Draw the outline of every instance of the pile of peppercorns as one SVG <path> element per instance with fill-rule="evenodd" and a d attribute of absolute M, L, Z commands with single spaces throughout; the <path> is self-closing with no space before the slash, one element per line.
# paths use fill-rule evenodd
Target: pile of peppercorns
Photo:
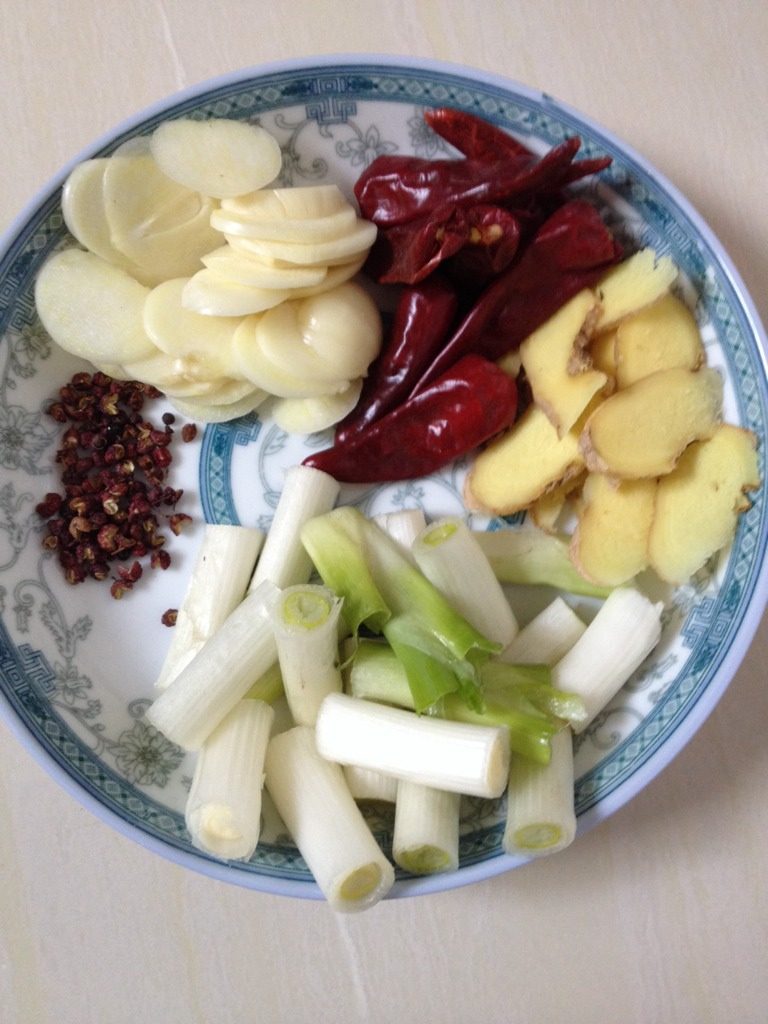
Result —
<path fill-rule="evenodd" d="M 59 392 L 59 397 L 46 411 L 56 422 L 67 426 L 54 460 L 60 465 L 63 493 L 49 492 L 35 510 L 46 523 L 42 545 L 56 554 L 69 584 L 76 584 L 88 579 L 111 580 L 111 595 L 117 599 L 133 588 L 144 572 L 141 560 L 149 556 L 149 567 L 167 569 L 171 562 L 159 516 L 163 517 L 175 535 L 192 517 L 174 510 L 183 492 L 165 483 L 172 460 L 173 414 L 164 413 L 160 430 L 141 413 L 147 400 L 162 397 L 157 388 L 135 381 L 121 381 L 100 372 L 76 374 Z M 185 424 L 180 434 L 185 442 L 196 436 L 195 424 Z"/>

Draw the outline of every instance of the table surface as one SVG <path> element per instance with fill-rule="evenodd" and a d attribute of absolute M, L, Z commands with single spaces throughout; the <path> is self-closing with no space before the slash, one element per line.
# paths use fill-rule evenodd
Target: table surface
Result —
<path fill-rule="evenodd" d="M 764 1022 L 768 1014 L 768 860 L 766 856 L 768 747 L 761 729 L 768 718 L 768 631 L 764 625 L 717 709 L 677 759 L 641 794 L 559 857 L 546 859 L 483 883 L 430 897 L 386 902 L 360 917 L 335 916 L 325 905 L 244 891 L 186 871 L 112 831 L 53 782 L 3 725 L 0 730 L 0 1017 L 9 1024 L 272 1021 L 463 1022 Z M 266 61 L 331 53 L 386 53 L 463 63 L 537 87 L 580 109 L 633 145 L 685 193 L 723 242 L 768 322 L 768 205 L 765 200 L 768 7 L 754 0 L 596 3 L 589 0 L 420 0 L 337 4 L 316 0 L 270 5 L 236 0 L 5 0 L 0 47 L 2 125 L 7 143 L 0 201 L 0 229 L 65 162 L 117 122 L 163 96 L 212 76 Z"/>

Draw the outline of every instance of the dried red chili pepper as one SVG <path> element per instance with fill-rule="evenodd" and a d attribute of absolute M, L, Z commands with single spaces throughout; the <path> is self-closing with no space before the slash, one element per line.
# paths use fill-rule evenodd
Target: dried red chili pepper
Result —
<path fill-rule="evenodd" d="M 477 293 L 494 277 L 505 270 L 517 255 L 521 243 L 523 218 L 501 207 L 495 205 L 481 204 L 466 210 L 471 227 L 469 241 L 446 264 L 446 271 L 462 290 L 462 294 Z"/>
<path fill-rule="evenodd" d="M 563 173 L 556 188 L 561 189 L 589 175 L 597 173 L 607 168 L 612 162 L 612 158 L 608 156 L 590 158 L 575 162 Z M 546 189 L 542 192 L 546 193 Z"/>
<path fill-rule="evenodd" d="M 477 355 L 468 355 L 416 396 L 368 426 L 353 439 L 309 456 L 304 464 L 327 472 L 340 482 L 367 483 L 403 480 L 430 474 L 482 444 L 514 421 L 517 401 L 517 382 L 495 364 Z"/>
<path fill-rule="evenodd" d="M 465 254 L 466 259 L 452 271 L 455 275 L 471 274 L 473 279 L 482 274 L 483 279 L 504 269 L 511 261 L 516 253 L 521 233 L 519 220 L 514 214 L 497 205 L 478 204 L 466 208 L 453 205 L 446 205 L 415 221 L 380 230 L 366 264 L 366 272 L 381 284 L 416 284 L 430 276 L 441 264 Z"/>
<path fill-rule="evenodd" d="M 558 189 L 576 173 L 573 160 L 581 144 L 580 137 L 571 137 L 550 150 L 542 157 L 509 157 L 490 163 L 484 160 L 433 160 L 411 156 L 383 155 L 374 160 L 357 180 L 354 190 L 363 217 L 382 227 L 391 227 L 424 217 L 447 205 L 471 206 L 479 203 L 518 204 L 522 198 L 544 191 L 550 192 Z"/>
<path fill-rule="evenodd" d="M 464 111 L 456 111 L 446 105 L 434 110 L 427 110 L 424 115 L 424 120 L 434 132 L 471 160 L 486 161 L 491 164 L 502 157 L 532 156 L 531 151 L 521 141 L 495 125 Z M 574 163 L 558 183 L 559 189 L 592 173 L 596 174 L 611 165 L 611 157 L 595 157 Z"/>
<path fill-rule="evenodd" d="M 405 400 L 422 373 L 434 358 L 447 338 L 457 313 L 458 303 L 454 289 L 439 275 L 433 275 L 428 280 L 416 285 L 404 288 L 400 296 L 385 347 L 370 368 L 364 383 L 361 396 L 355 408 L 336 428 L 336 443 L 350 439 L 401 401 Z"/>
<path fill-rule="evenodd" d="M 612 265 L 621 259 L 622 249 L 605 226 L 598 212 L 587 202 L 576 200 L 562 207 L 546 223 L 537 235 L 537 244 L 530 247 L 510 274 L 508 294 L 500 309 L 485 330 L 481 350 L 487 358 L 498 359 L 516 347 L 572 297 L 584 288 L 593 287 Z"/>
<path fill-rule="evenodd" d="M 355 193 L 363 216 L 381 227 L 405 223 L 425 216 L 446 205 L 473 205 L 479 202 L 495 202 L 516 193 L 520 182 L 526 183 L 538 163 L 528 158 L 497 161 L 493 163 L 466 159 L 450 160 L 434 160 L 412 156 L 386 155 L 376 158 L 355 183 Z M 569 164 L 573 154 L 573 143 L 569 143 L 567 154 L 562 148 L 554 156 L 548 154 L 549 160 L 545 168 L 548 177 L 551 172 L 548 167 L 554 163 L 556 169 Z"/>
<path fill-rule="evenodd" d="M 426 216 L 405 224 L 396 225 L 388 229 L 380 229 L 365 265 L 365 272 L 381 284 L 416 284 L 424 280 L 436 270 L 441 263 L 452 256 L 468 243 L 471 232 L 471 226 L 465 211 L 454 205 L 444 205 Z"/>
<path fill-rule="evenodd" d="M 472 114 L 451 108 L 436 108 L 425 111 L 424 120 L 433 131 L 467 157 L 481 161 L 493 162 L 504 156 L 517 157 L 531 157 L 531 151 L 519 141 L 491 123 Z"/>
<path fill-rule="evenodd" d="M 621 251 L 595 208 L 583 200 L 572 200 L 559 208 L 542 226 L 516 262 L 489 285 L 461 322 L 453 335 L 418 381 L 411 394 L 418 394 L 456 361 L 469 352 L 476 352 L 494 361 L 519 345 L 521 341 L 581 289 L 593 285 L 621 255 Z"/>

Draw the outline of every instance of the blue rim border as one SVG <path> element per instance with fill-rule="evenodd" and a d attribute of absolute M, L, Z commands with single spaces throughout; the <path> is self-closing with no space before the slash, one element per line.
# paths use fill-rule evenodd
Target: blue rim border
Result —
<path fill-rule="evenodd" d="M 577 131 L 585 127 L 605 151 L 613 153 L 632 168 L 633 175 L 653 189 L 663 191 L 681 219 L 686 220 L 703 241 L 713 262 L 718 264 L 734 296 L 744 334 L 758 339 L 757 357 L 762 366 L 759 399 L 766 406 L 766 338 L 754 306 L 732 262 L 708 226 L 677 189 L 629 147 L 573 108 L 509 79 L 460 65 L 377 55 L 330 55 L 298 61 L 276 62 L 214 78 L 163 99 L 123 122 L 120 126 L 70 161 L 15 219 L 0 242 L 7 259 L 29 240 L 21 231 L 29 219 L 56 205 L 56 193 L 75 163 L 116 146 L 124 136 L 167 115 L 170 109 L 178 114 L 205 94 L 211 106 L 219 93 L 231 99 L 234 86 L 245 90 L 254 78 L 296 78 L 297 74 L 389 75 L 430 74 L 459 90 L 509 92 L 516 107 L 544 108 Z M 693 704 L 680 705 L 685 713 L 674 729 L 676 744 L 671 751 L 662 727 L 656 747 L 648 748 L 640 770 L 635 767 L 629 777 L 615 779 L 611 791 L 583 810 L 579 820 L 579 833 L 609 816 L 640 790 L 677 754 L 713 709 L 744 656 L 764 611 L 765 600 L 729 632 L 732 641 L 707 686 L 701 688 Z M 72 795 L 131 838 L 177 862 L 217 878 L 274 893 L 320 898 L 314 882 L 273 878 L 265 887 L 257 883 L 266 874 L 235 877 L 230 865 L 213 862 L 182 849 L 169 849 L 167 836 L 159 841 L 103 804 L 103 800 L 83 790 L 81 783 L 71 777 L 52 751 L 30 743 L 30 736 L 4 694 L 0 704 L 4 717 L 17 737 Z M 400 879 L 391 895 L 395 897 L 448 889 L 496 874 L 522 863 L 521 859 L 501 855 L 463 868 L 454 875 L 427 879 Z M 761 529 L 761 570 L 742 597 L 742 607 L 756 595 L 765 595 L 768 582 L 765 529 Z M 650 721 L 661 711 L 658 707 L 645 721 Z M 461 107 L 455 95 L 449 101 Z M 403 94 L 404 103 L 414 99 Z M 630 736 L 621 747 L 632 744 Z"/>

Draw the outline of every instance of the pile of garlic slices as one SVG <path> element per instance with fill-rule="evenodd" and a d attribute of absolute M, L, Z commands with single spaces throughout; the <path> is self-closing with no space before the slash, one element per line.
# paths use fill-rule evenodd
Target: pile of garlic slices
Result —
<path fill-rule="evenodd" d="M 376 226 L 361 218 L 336 185 L 270 189 L 283 160 L 278 142 L 261 127 L 237 120 L 178 120 L 163 122 L 151 136 L 128 140 L 111 157 L 79 163 L 63 186 L 62 209 L 67 228 L 83 248 L 68 248 L 55 253 L 43 266 L 36 283 L 35 301 L 42 324 L 59 346 L 114 377 L 139 380 L 158 387 L 181 413 L 204 422 L 226 421 L 247 413 L 273 395 L 272 417 L 286 431 L 306 433 L 326 428 L 344 417 L 356 404 L 364 375 L 382 345 L 381 317 L 371 297 L 352 279 L 361 267 L 376 236 Z"/>

